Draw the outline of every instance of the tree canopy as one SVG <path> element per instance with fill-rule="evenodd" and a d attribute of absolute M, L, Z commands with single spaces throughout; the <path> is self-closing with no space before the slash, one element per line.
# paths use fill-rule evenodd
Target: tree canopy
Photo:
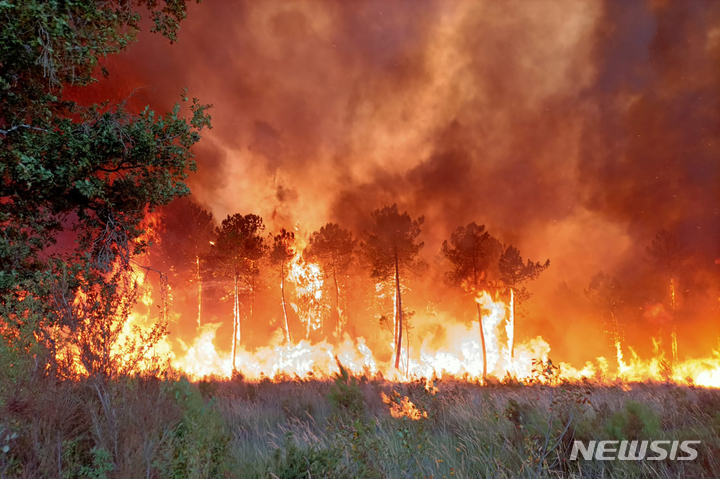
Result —
<path fill-rule="evenodd" d="M 132 113 L 124 104 L 83 105 L 68 98 L 66 87 L 82 88 L 109 74 L 100 59 L 123 50 L 137 37 L 144 11 L 150 15 L 154 30 L 175 42 L 180 23 L 186 17 L 186 1 L 141 0 L 137 2 L 77 0 L 69 2 L 28 0 L 0 2 L 0 231 L 0 316 L 7 326 L 30 331 L 49 348 L 56 343 L 47 326 L 58 323 L 73 332 L 90 317 L 108 308 L 127 312 L 127 308 L 117 308 L 121 301 L 132 301 L 135 282 L 117 279 L 119 271 L 129 275 L 132 255 L 145 251 L 142 222 L 147 211 L 190 193 L 184 179 L 195 167 L 191 149 L 210 122 L 206 106 L 193 98 L 187 119 L 178 104 L 168 113 L 157 115 L 148 108 Z M 79 294 L 94 301 L 78 307 L 71 300 Z M 59 234 L 63 233 L 66 239 L 58 245 Z M 184 91 L 182 101 L 189 101 Z"/>
<path fill-rule="evenodd" d="M 371 215 L 373 219 L 373 224 L 363 245 L 365 256 L 371 266 L 371 276 L 383 280 L 391 278 L 396 273 L 396 266 L 401 270 L 416 271 L 421 264 L 418 260 L 418 254 L 425 243 L 417 241 L 424 220 L 422 216 L 414 220 L 405 212 L 401 214 L 398 212 L 397 205 L 393 204 L 374 211 Z"/>
<path fill-rule="evenodd" d="M 422 216 L 414 220 L 406 212 L 399 214 L 397 204 L 374 211 L 371 215 L 374 221 L 371 230 L 368 234 L 363 246 L 365 256 L 371 267 L 371 276 L 382 281 L 393 280 L 395 291 L 395 313 L 394 330 L 395 368 L 399 368 L 402 348 L 403 328 L 402 277 L 407 272 L 416 272 L 424 263 L 417 257 L 425 243 L 417 241 L 424 220 Z"/>
<path fill-rule="evenodd" d="M 447 281 L 453 285 L 459 285 L 466 281 L 474 290 L 480 289 L 489 279 L 491 270 L 496 264 L 501 251 L 500 242 L 486 231 L 485 226 L 473 222 L 465 226 L 458 227 L 452 234 L 449 242 L 445 240 L 442 246 L 441 253 L 451 263 L 452 268 L 446 275 Z"/>
<path fill-rule="evenodd" d="M 536 279 L 545 270 L 549 267 L 550 263 L 549 258 L 545 263 L 533 262 L 529 259 L 524 263 L 519 250 L 510 244 L 503 252 L 498 261 L 498 267 L 501 281 L 516 293 L 520 302 L 530 297 L 525 287 L 518 287 L 524 282 Z"/>

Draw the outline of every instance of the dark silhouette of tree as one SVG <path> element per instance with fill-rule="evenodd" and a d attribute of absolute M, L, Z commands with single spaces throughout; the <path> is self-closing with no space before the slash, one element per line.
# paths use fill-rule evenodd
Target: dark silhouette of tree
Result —
<path fill-rule="evenodd" d="M 320 264 L 325 280 L 332 279 L 334 287 L 335 308 L 334 313 L 336 324 L 335 333 L 337 337 L 341 338 L 343 321 L 340 303 L 341 294 L 339 276 L 346 274 L 352 262 L 354 249 L 356 243 L 351 232 L 342 228 L 338 224 L 328 223 L 310 236 L 308 247 L 302 252 L 308 260 L 316 261 Z"/>
<path fill-rule="evenodd" d="M 197 287 L 197 327 L 202 326 L 202 308 L 204 260 L 211 247 L 211 243 L 215 238 L 215 228 L 212 214 L 188 199 L 183 198 L 175 201 L 163 211 L 162 228 L 163 228 L 157 260 L 166 266 L 162 269 L 170 271 L 183 282 L 187 282 Z M 157 261 L 153 260 L 154 266 Z"/>
<path fill-rule="evenodd" d="M 465 226 L 458 227 L 452 234 L 449 242 L 445 240 L 440 251 L 444 257 L 450 261 L 453 269 L 446 273 L 446 279 L 449 284 L 456 286 L 467 286 L 473 291 L 473 300 L 478 292 L 489 287 L 489 272 L 491 267 L 496 264 L 501 251 L 501 243 L 485 230 L 485 226 L 473 222 Z M 483 379 L 487 374 L 486 344 L 480 304 L 475 301 L 479 325 L 483 360 Z"/>
<path fill-rule="evenodd" d="M 417 272 L 422 263 L 418 258 L 418 254 L 425 243 L 416 241 L 421 231 L 420 227 L 424 221 L 423 217 L 413 220 L 406 212 L 402 214 L 398 213 L 397 204 L 377 210 L 372 213 L 373 225 L 363 245 L 363 252 L 371 267 L 371 276 L 381 281 L 393 281 L 395 290 L 394 338 L 395 356 L 394 367 L 399 370 L 401 356 L 403 333 L 403 314 L 401 282 L 406 273 Z"/>
<path fill-rule="evenodd" d="M 622 302 L 622 289 L 618 280 L 600 271 L 591 278 L 588 288 L 585 292 L 588 298 L 596 305 L 601 308 L 605 314 L 609 314 L 610 320 L 610 328 L 609 333 L 614 346 L 616 350 L 616 355 L 620 372 L 625 368 L 622 351 L 621 342 L 622 338 L 621 331 L 617 314 Z"/>
<path fill-rule="evenodd" d="M 685 246 L 679 241 L 676 235 L 666 230 L 662 229 L 657 233 L 650 246 L 645 249 L 651 261 L 654 265 L 669 281 L 669 291 L 672 320 L 671 342 L 672 354 L 672 358 L 675 362 L 678 356 L 676 312 L 677 300 L 677 276 L 680 268 L 684 260 L 689 256 L 689 252 Z"/>
<path fill-rule="evenodd" d="M 251 296 L 251 302 L 254 301 L 255 282 L 259 272 L 258 263 L 265 253 L 267 248 L 261 235 L 265 228 L 260 217 L 253 214 L 244 215 L 236 214 L 227 217 L 216 231 L 216 238 L 212 247 L 210 259 L 217 269 L 217 273 L 233 280 L 233 321 L 232 366 L 235 371 L 236 344 L 241 340 L 240 313 L 240 282 L 243 281 L 248 288 Z"/>
<path fill-rule="evenodd" d="M 291 342 L 288 317 L 285 296 L 285 283 L 287 275 L 287 268 L 294 256 L 294 250 L 295 234 L 282 228 L 281 231 L 272 238 L 273 243 L 270 253 L 270 260 L 273 265 L 277 267 L 280 280 L 281 302 L 285 325 L 286 337 L 287 343 Z"/>
<path fill-rule="evenodd" d="M 500 279 L 510 293 L 510 319 L 511 323 L 510 332 L 510 342 L 511 358 L 514 358 L 515 304 L 516 302 L 520 303 L 528 299 L 530 295 L 526 288 L 520 285 L 525 282 L 536 279 L 544 270 L 548 268 L 550 263 L 549 259 L 544 263 L 538 262 L 534 263 L 528 259 L 525 264 L 519 250 L 510 244 L 501 255 L 498 264 Z"/>

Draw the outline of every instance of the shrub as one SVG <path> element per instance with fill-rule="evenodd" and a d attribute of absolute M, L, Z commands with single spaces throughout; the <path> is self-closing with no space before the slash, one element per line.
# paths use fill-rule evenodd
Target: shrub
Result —
<path fill-rule="evenodd" d="M 323 478 L 334 478 L 343 477 L 339 467 L 342 452 L 336 448 L 317 448 L 311 445 L 304 449 L 300 449 L 293 440 L 292 435 L 288 433 L 283 448 L 279 448 L 274 451 L 270 464 L 269 471 L 273 476 L 282 479 Z"/>
<path fill-rule="evenodd" d="M 161 461 L 156 463 L 163 478 L 207 478 L 222 477 L 229 467 L 227 451 L 229 440 L 222 417 L 214 406 L 214 401 L 205 402 L 199 390 L 184 379 L 171 383 L 168 391 L 183 411 L 183 416 L 173 431 Z"/>
<path fill-rule="evenodd" d="M 606 424 L 606 430 L 612 437 L 619 440 L 654 439 L 660 438 L 662 434 L 660 427 L 660 416 L 645 404 L 632 400 L 626 402 L 623 409 L 614 413 Z"/>

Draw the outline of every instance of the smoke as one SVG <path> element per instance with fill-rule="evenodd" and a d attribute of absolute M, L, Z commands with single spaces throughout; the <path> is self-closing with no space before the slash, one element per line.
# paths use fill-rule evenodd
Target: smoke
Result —
<path fill-rule="evenodd" d="M 453 229 L 472 220 L 484 225 L 503 242 L 516 244 L 527 258 L 551 261 L 551 268 L 530 288 L 535 294 L 526 326 L 528 337 L 537 333 L 563 338 L 570 334 L 603 333 L 579 307 L 566 313 L 580 317 L 556 317 L 559 284 L 565 281 L 577 295 L 600 268 L 622 277 L 639 302 L 648 295 L 651 274 L 643 253 L 657 229 L 670 229 L 695 250 L 694 291 L 707 291 L 720 253 L 720 174 L 718 131 L 720 124 L 720 5 L 714 2 L 561 0 L 543 1 L 375 1 L 349 2 L 208 2 L 192 8 L 181 29 L 179 45 L 169 46 L 163 38 L 146 34 L 125 54 L 111 62 L 112 81 L 125 86 L 131 76 L 145 99 L 158 108 L 168 108 L 184 85 L 204 102 L 213 103 L 213 130 L 206 135 L 196 153 L 200 171 L 189 179 L 195 199 L 220 219 L 235 212 L 260 214 L 272 229 L 297 225 L 309 232 L 332 220 L 361 232 L 367 225 L 370 211 L 394 202 L 414 216 L 424 215 L 425 256 L 430 260 Z M 644 322 L 642 310 L 631 316 Z"/>

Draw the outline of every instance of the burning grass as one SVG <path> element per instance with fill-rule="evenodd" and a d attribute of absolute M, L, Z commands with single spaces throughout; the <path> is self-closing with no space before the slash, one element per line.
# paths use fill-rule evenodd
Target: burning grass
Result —
<path fill-rule="evenodd" d="M 277 478 L 528 477 L 717 477 L 720 473 L 720 391 L 667 384 L 608 385 L 585 381 L 554 386 L 501 383 L 483 385 L 452 379 L 398 383 L 349 374 L 343 368 L 333 381 L 309 379 L 245 380 L 241 377 L 192 383 L 177 377 L 146 377 L 55 382 L 37 380 L 2 388 L 0 447 L 0 467 L 3 477 L 222 477 Z M 702 441 L 697 460 L 682 462 L 660 461 L 569 461 L 570 449 L 574 440 L 637 439 L 693 439 Z"/>

